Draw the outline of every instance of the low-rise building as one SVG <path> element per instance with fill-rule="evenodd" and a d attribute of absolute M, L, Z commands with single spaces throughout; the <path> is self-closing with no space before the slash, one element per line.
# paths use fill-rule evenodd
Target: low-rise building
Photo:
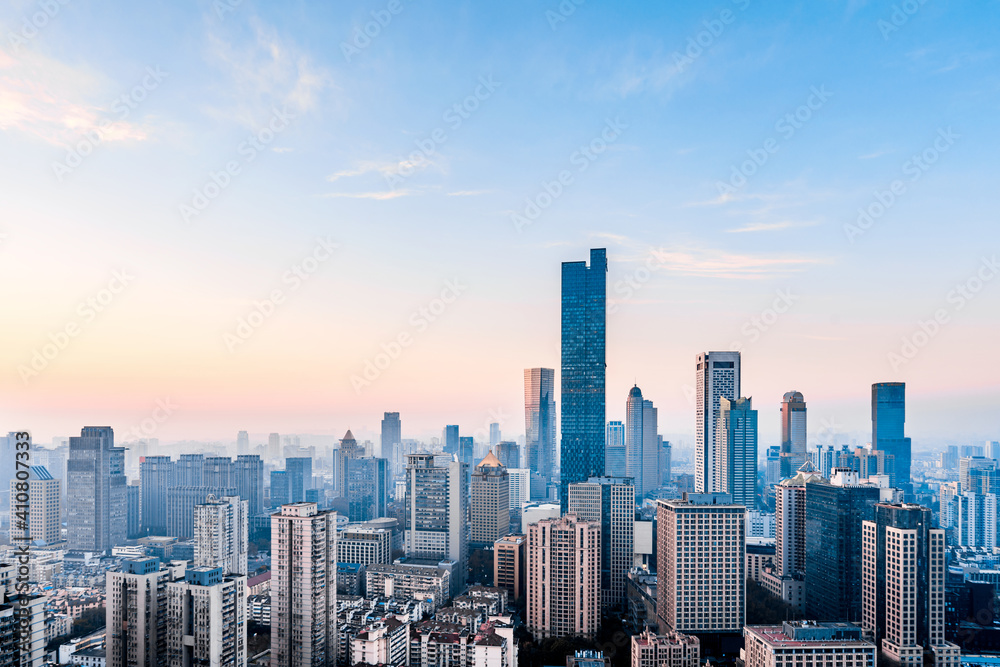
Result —
<path fill-rule="evenodd" d="M 746 667 L 829 667 L 875 667 L 876 654 L 877 650 L 875 644 L 864 639 L 863 632 L 859 626 L 848 623 L 824 623 L 813 621 L 795 621 L 772 626 L 745 626 L 744 631 L 744 647 L 741 651 L 741 659 Z"/>
<path fill-rule="evenodd" d="M 631 637 L 631 667 L 699 667 L 700 655 L 700 641 L 696 636 L 672 632 L 665 634 L 657 634 L 647 630 Z"/>

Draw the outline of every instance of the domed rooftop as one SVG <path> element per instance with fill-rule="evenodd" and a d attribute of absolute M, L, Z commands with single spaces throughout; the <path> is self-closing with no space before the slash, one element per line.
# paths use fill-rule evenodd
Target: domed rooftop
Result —
<path fill-rule="evenodd" d="M 642 396 L 641 391 L 636 384 L 629 392 L 629 397 L 641 398 Z"/>

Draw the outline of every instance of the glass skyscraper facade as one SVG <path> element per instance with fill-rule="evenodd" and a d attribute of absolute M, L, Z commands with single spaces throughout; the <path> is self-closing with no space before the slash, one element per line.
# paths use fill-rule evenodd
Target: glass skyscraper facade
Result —
<path fill-rule="evenodd" d="M 561 393 L 560 502 L 563 512 L 568 508 L 568 485 L 604 475 L 605 468 L 605 450 L 606 304 L 607 262 L 606 249 L 591 249 L 589 267 L 586 262 L 563 262 L 562 267 L 561 325 Z"/>
<path fill-rule="evenodd" d="M 556 430 L 554 369 L 546 368 L 530 368 L 524 370 L 525 432 L 525 443 L 526 467 L 542 476 L 546 480 L 553 479 L 556 460 Z"/>
<path fill-rule="evenodd" d="M 910 483 L 911 453 L 911 440 L 904 435 L 905 413 L 905 383 L 877 383 L 872 385 L 872 447 L 894 457 L 894 477 L 891 481 L 894 487 L 903 488 Z"/>

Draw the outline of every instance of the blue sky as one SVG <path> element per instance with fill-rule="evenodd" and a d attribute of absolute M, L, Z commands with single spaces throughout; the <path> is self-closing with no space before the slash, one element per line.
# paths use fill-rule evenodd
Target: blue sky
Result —
<path fill-rule="evenodd" d="M 632 381 L 660 408 L 661 432 L 682 439 L 694 429 L 694 413 L 687 398 L 698 351 L 744 346 L 744 387 L 761 412 L 762 446 L 775 441 L 781 394 L 798 388 L 809 403 L 812 444 L 836 431 L 865 441 L 871 382 L 904 380 L 910 395 L 909 431 L 916 444 L 1000 438 L 996 416 L 1000 282 L 989 275 L 998 244 L 995 197 L 998 138 L 1000 2 L 962 3 L 864 3 L 581 3 L 459 3 L 162 3 L 140 6 L 70 0 L 39 20 L 42 4 L 13 1 L 0 10 L 0 180 L 0 259 L 6 327 L 0 379 L 9 429 L 27 423 L 42 437 L 72 433 L 84 423 L 108 423 L 128 431 L 167 396 L 180 406 L 155 432 L 161 438 L 234 438 L 233 432 L 375 432 L 383 410 L 402 411 L 405 436 L 428 437 L 450 422 L 472 432 L 499 411 L 507 434 L 521 433 L 521 372 L 526 366 L 558 367 L 558 263 L 586 258 L 589 247 L 609 248 L 609 419 L 621 418 Z M 64 347 L 33 369 L 30 359 L 123 269 L 134 278 Z M 413 338 L 367 385 L 354 380 L 400 333 Z M 236 329 L 275 288 L 285 297 L 245 340 Z M 283 277 L 313 254 L 321 237 L 338 247 L 298 284 Z M 423 329 L 412 319 L 447 289 L 456 280 L 460 295 Z M 878 212 L 878 196 L 895 200 L 865 228 L 857 226 L 859 207 Z M 355 40 L 374 14 L 385 22 L 369 42 Z M 212 177 L 227 184 L 199 211 L 196 192 L 214 194 Z M 980 289 L 959 300 L 953 291 L 979 275 Z M 517 228 L 531 201 L 541 204 L 537 218 Z M 783 293 L 789 306 L 772 321 L 768 312 Z M 939 326 L 926 336 L 920 326 L 944 310 Z"/>

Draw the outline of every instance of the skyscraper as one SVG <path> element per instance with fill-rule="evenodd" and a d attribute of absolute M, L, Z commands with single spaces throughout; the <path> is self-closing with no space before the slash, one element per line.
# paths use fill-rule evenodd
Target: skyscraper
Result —
<path fill-rule="evenodd" d="M 381 439 L 380 443 L 381 451 L 378 455 L 378 458 L 383 458 L 394 462 L 396 449 L 401 445 L 401 424 L 400 417 L 398 412 L 385 412 L 381 425 Z"/>
<path fill-rule="evenodd" d="M 525 433 L 525 467 L 540 474 L 547 480 L 553 478 L 556 461 L 556 424 L 554 378 L 554 369 L 542 368 L 524 369 Z"/>
<path fill-rule="evenodd" d="M 932 655 L 934 667 L 957 667 L 959 660 L 959 648 L 945 640 L 945 530 L 934 528 L 930 509 L 913 504 L 897 505 L 879 503 L 874 506 L 874 520 L 863 522 L 863 627 L 874 637 L 883 657 L 892 663 L 916 667 L 923 665 L 926 652 Z"/>
<path fill-rule="evenodd" d="M 225 488 L 231 486 L 233 462 L 231 458 L 227 457 L 207 457 L 204 459 L 203 476 L 203 483 L 205 486 Z"/>
<path fill-rule="evenodd" d="M 44 466 L 30 466 L 26 480 L 14 479 L 10 481 L 10 525 L 12 544 L 15 537 L 28 536 L 33 541 L 40 540 L 47 544 L 52 544 L 61 540 L 60 487 L 60 480 L 54 478 Z"/>
<path fill-rule="evenodd" d="M 600 581 L 602 606 L 606 609 L 618 609 L 625 604 L 625 581 L 634 559 L 635 487 L 631 478 L 594 477 L 585 482 L 571 484 L 569 488 L 569 512 L 576 515 L 579 520 L 597 523 L 601 528 L 600 546 L 601 550 L 600 563 L 601 572 Z"/>
<path fill-rule="evenodd" d="M 723 491 L 718 474 L 718 457 L 716 431 L 722 398 L 733 400 L 740 396 L 740 352 L 722 352 L 700 353 L 696 358 L 696 405 L 695 490 L 699 493 Z"/>
<path fill-rule="evenodd" d="M 781 477 L 792 477 L 807 458 L 806 404 L 803 395 L 797 391 L 791 391 L 784 394 L 781 407 L 781 427 L 782 431 L 781 448 L 782 466 Z"/>
<path fill-rule="evenodd" d="M 256 516 L 264 513 L 264 479 L 263 475 L 264 469 L 262 459 L 257 455 L 239 455 L 234 463 L 232 484 L 241 498 L 248 501 L 248 511 L 250 516 Z"/>
<path fill-rule="evenodd" d="M 285 466 L 288 477 L 289 489 L 289 502 L 293 503 L 298 502 L 306 501 L 306 490 L 311 489 L 313 485 L 312 474 L 312 459 L 307 457 L 291 457 L 285 459 Z"/>
<path fill-rule="evenodd" d="M 491 451 L 501 440 L 501 434 L 500 425 L 497 421 L 489 424 L 489 444 Z"/>
<path fill-rule="evenodd" d="M 494 454 L 500 461 L 503 466 L 508 469 L 516 468 L 520 468 L 520 452 L 517 443 L 512 441 L 499 441 L 493 449 Z"/>
<path fill-rule="evenodd" d="M 459 425 L 446 425 L 443 430 L 442 437 L 443 452 L 457 454 L 459 447 Z"/>
<path fill-rule="evenodd" d="M 455 578 L 451 582 L 453 590 L 462 590 L 465 585 L 465 575 L 468 565 L 469 533 L 469 496 L 466 465 L 454 459 L 446 464 L 436 466 L 434 453 L 422 452 L 408 455 L 404 527 L 406 556 L 420 559 L 454 560 L 457 564 Z"/>
<path fill-rule="evenodd" d="M 612 477 L 625 477 L 627 473 L 627 449 L 625 443 L 625 425 L 620 421 L 608 421 L 606 431 L 605 462 L 605 475 Z"/>
<path fill-rule="evenodd" d="M 195 487 L 204 485 L 204 467 L 205 459 L 204 455 L 198 454 L 181 454 L 175 464 L 174 479 L 174 485 Z"/>
<path fill-rule="evenodd" d="M 472 544 L 479 546 L 491 545 L 500 538 L 509 533 L 510 513 L 509 488 L 510 484 L 507 470 L 493 454 L 489 453 L 476 467 L 471 477 L 471 503 L 470 540 Z"/>
<path fill-rule="evenodd" d="M 274 461 L 278 460 L 281 456 L 280 433 L 270 433 L 268 437 L 267 456 L 269 460 Z"/>
<path fill-rule="evenodd" d="M 362 458 L 365 454 L 364 448 L 358 445 L 357 441 L 349 428 L 344 437 L 340 441 L 340 447 L 333 452 L 334 493 L 339 496 L 343 496 L 347 493 L 346 472 L 346 466 L 345 461 L 349 459 Z"/>
<path fill-rule="evenodd" d="M 193 565 L 200 567 L 220 567 L 223 575 L 248 575 L 248 502 L 236 496 L 220 498 L 210 497 L 194 507 L 194 526 L 195 556 Z"/>
<path fill-rule="evenodd" d="M 168 515 L 167 535 L 182 538 L 190 538 L 194 537 L 196 506 L 204 503 L 212 496 L 219 498 L 224 497 L 236 496 L 236 489 L 232 487 L 225 488 L 201 486 L 195 487 L 180 486 L 169 489 L 167 495 Z"/>
<path fill-rule="evenodd" d="M 347 486 L 345 495 L 348 501 L 348 519 L 353 522 L 369 521 L 387 516 L 387 510 L 390 479 L 388 461 L 381 458 L 366 458 L 345 459 L 346 482 Z"/>
<path fill-rule="evenodd" d="M 142 509 L 141 514 L 143 531 L 150 535 L 167 535 L 167 491 L 174 486 L 174 463 L 169 456 L 146 456 L 140 464 L 141 495 Z"/>
<path fill-rule="evenodd" d="M 108 667 L 157 667 L 166 663 L 168 626 L 166 595 L 166 586 L 175 574 L 171 569 L 161 566 L 160 560 L 154 556 L 135 559 L 129 559 L 122 562 L 120 571 L 109 571 L 106 575 L 106 663 Z"/>
<path fill-rule="evenodd" d="M 247 589 L 245 575 L 226 575 L 221 567 L 196 566 L 186 570 L 184 581 L 167 582 L 165 592 L 167 615 L 165 664 L 178 667 L 201 665 L 205 667 L 242 667 L 247 664 Z"/>
<path fill-rule="evenodd" d="M 762 572 L 761 583 L 771 594 L 787 602 L 800 612 L 804 609 L 806 601 L 805 582 L 806 554 L 806 511 L 807 493 L 817 483 L 825 484 L 810 462 L 805 462 L 795 477 L 784 480 L 775 486 L 775 558 L 776 572 Z"/>
<path fill-rule="evenodd" d="M 751 398 L 741 398 L 733 400 L 726 398 L 720 398 L 720 410 L 716 432 L 717 474 L 721 491 L 732 495 L 734 503 L 743 505 L 749 509 L 756 509 L 757 457 L 757 411 L 752 409 Z"/>
<path fill-rule="evenodd" d="M 670 442 L 663 440 L 662 436 L 658 436 L 659 445 L 658 449 L 659 453 L 659 462 L 658 466 L 660 474 L 660 485 L 671 483 L 672 479 L 672 447 Z"/>
<path fill-rule="evenodd" d="M 636 497 L 642 499 L 659 485 L 659 441 L 657 433 L 657 411 L 651 401 L 644 400 L 640 389 L 635 385 L 629 392 L 626 405 L 625 443 L 626 449 L 626 476 L 634 480 Z"/>
<path fill-rule="evenodd" d="M 904 434 L 905 416 L 905 383 L 891 382 L 872 384 L 872 448 L 893 456 L 895 461 L 895 474 L 893 485 L 901 489 L 910 484 L 911 453 L 911 440 Z"/>
<path fill-rule="evenodd" d="M 528 526 L 527 563 L 527 627 L 536 639 L 570 636 L 592 637 L 598 630 L 601 618 L 600 555 L 600 524 L 584 521 L 573 514 L 566 514 L 559 518 L 543 519 Z"/>
<path fill-rule="evenodd" d="M 283 505 L 280 512 L 271 516 L 271 536 L 273 552 L 271 586 L 272 609 L 271 632 L 271 667 L 331 667 L 337 663 L 337 589 L 336 582 L 337 560 L 337 514 L 327 511 L 319 511 L 315 502 Z"/>
<path fill-rule="evenodd" d="M 237 435 L 237 441 L 236 450 L 237 456 L 249 454 L 249 436 L 247 431 L 239 431 Z"/>
<path fill-rule="evenodd" d="M 69 548 L 84 551 L 102 552 L 125 543 L 127 535 L 127 499 L 124 448 L 114 446 L 114 435 L 111 427 L 83 427 L 80 437 L 71 437 L 67 464 L 68 488 L 68 538 Z"/>
<path fill-rule="evenodd" d="M 604 436 L 606 407 L 605 398 L 606 363 L 605 359 L 607 258 L 605 249 L 591 249 L 589 268 L 585 262 L 563 262 L 562 268 L 561 329 L 561 422 L 562 436 L 560 450 L 560 503 L 564 512 L 568 505 L 568 485 L 605 474 Z"/>

